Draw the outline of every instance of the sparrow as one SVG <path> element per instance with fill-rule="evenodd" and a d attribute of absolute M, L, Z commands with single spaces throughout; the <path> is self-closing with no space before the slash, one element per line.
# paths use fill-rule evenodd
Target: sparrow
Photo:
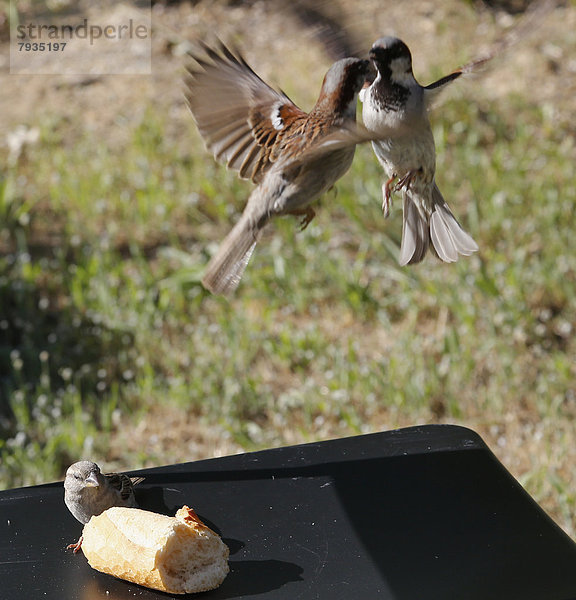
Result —
<path fill-rule="evenodd" d="M 83 524 L 87 523 L 92 516 L 97 516 L 112 506 L 129 507 L 137 507 L 133 486 L 143 481 L 142 477 L 131 478 L 126 475 L 113 473 L 107 474 L 102 474 L 97 464 L 89 461 L 81 461 L 73 464 L 67 469 L 64 485 L 65 492 L 64 497 L 65 504 L 76 519 Z M 66 548 L 72 548 L 75 554 L 80 549 L 82 542 L 82 535 L 76 544 L 71 544 Z"/>
<path fill-rule="evenodd" d="M 362 116 L 365 127 L 376 134 L 382 133 L 381 138 L 372 142 L 373 149 L 388 178 L 382 187 L 383 199 L 382 209 L 385 217 L 389 215 L 392 193 L 403 191 L 403 229 L 399 261 L 400 265 L 413 264 L 422 261 L 430 245 L 441 260 L 451 263 L 456 261 L 459 255 L 468 256 L 479 249 L 476 243 L 460 225 L 444 199 L 435 181 L 436 156 L 434 139 L 427 113 L 433 100 L 444 87 L 465 73 L 470 72 L 491 57 L 486 57 L 469 64 L 425 87 L 421 86 L 413 76 L 411 52 L 404 42 L 394 37 L 383 37 L 374 43 L 368 55 L 376 70 L 376 78 L 359 95 L 363 104 Z"/>
<path fill-rule="evenodd" d="M 348 170 L 353 160 L 356 141 L 330 144 L 318 153 L 313 150 L 339 131 L 345 132 L 355 124 L 357 99 L 371 66 L 367 59 L 347 58 L 335 62 L 325 75 L 318 100 L 310 112 L 306 113 L 293 103 L 284 92 L 274 90 L 258 76 L 240 55 L 221 44 L 217 50 L 203 45 L 208 59 L 192 56 L 200 68 L 189 68 L 187 100 L 195 121 L 209 151 L 244 178 L 250 178 L 257 186 L 250 195 L 242 215 L 207 266 L 201 283 L 212 293 L 228 295 L 237 287 L 262 231 L 273 217 L 290 214 L 302 217 L 300 229 L 305 229 L 316 215 L 311 204 L 334 185 Z"/>

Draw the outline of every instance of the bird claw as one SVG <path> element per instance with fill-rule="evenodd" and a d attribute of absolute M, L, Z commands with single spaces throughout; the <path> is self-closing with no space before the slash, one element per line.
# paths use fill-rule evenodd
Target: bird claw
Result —
<path fill-rule="evenodd" d="M 392 193 L 401 191 L 403 189 L 409 191 L 411 185 L 418 171 L 416 170 L 410 170 L 402 177 L 397 180 L 397 174 L 395 173 L 390 177 L 382 187 L 383 194 L 382 211 L 385 218 L 388 218 L 392 202 Z"/>
<path fill-rule="evenodd" d="M 391 185 L 395 178 L 395 175 L 389 179 L 382 187 L 383 196 L 382 209 L 383 214 L 384 218 L 388 218 L 390 213 L 391 203 L 392 205 L 391 196 L 392 194 Z"/>
<path fill-rule="evenodd" d="M 401 191 L 404 187 L 406 191 L 409 191 L 411 185 L 417 174 L 421 169 L 417 170 L 413 170 L 409 171 L 401 178 L 397 181 L 394 187 L 394 191 Z"/>
<path fill-rule="evenodd" d="M 83 536 L 81 536 L 77 542 L 67 545 L 66 550 L 73 549 L 73 553 L 76 554 L 81 548 L 83 540 Z"/>
<path fill-rule="evenodd" d="M 300 227 L 299 231 L 301 232 L 305 230 L 308 226 L 315 216 L 315 211 L 310 207 L 305 208 L 307 209 L 303 209 L 303 211 L 295 214 L 299 214 L 303 215 L 300 223 Z"/>

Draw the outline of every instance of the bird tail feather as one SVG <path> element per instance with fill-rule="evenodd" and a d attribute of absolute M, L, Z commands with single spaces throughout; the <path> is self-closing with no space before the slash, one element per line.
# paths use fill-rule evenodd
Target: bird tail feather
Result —
<path fill-rule="evenodd" d="M 431 242 L 435 252 L 442 261 L 450 263 L 458 260 L 458 255 L 469 256 L 478 250 L 478 246 L 471 236 L 461 227 L 435 183 L 432 194 L 432 212 L 428 214 L 419 208 L 418 203 L 412 198 L 410 193 L 405 193 L 403 202 L 404 218 L 402 241 L 399 261 L 400 265 L 413 264 L 422 261 Z"/>
<path fill-rule="evenodd" d="M 252 254 L 260 235 L 260 230 L 244 214 L 221 244 L 217 252 L 212 258 L 206 268 L 202 281 L 205 288 L 215 294 L 229 295 L 235 290 L 239 283 Z"/>
<path fill-rule="evenodd" d="M 440 259 L 446 262 L 455 262 L 459 254 L 465 256 L 469 256 L 478 250 L 478 246 L 471 236 L 461 227 L 442 195 L 435 183 L 433 190 L 432 201 L 433 199 L 433 211 L 430 218 L 430 235 L 434 248 Z"/>
<path fill-rule="evenodd" d="M 427 219 L 425 215 L 421 213 L 416 203 L 407 192 L 403 199 L 403 228 L 399 264 L 402 266 L 409 264 L 414 264 L 423 260 L 429 246 L 430 237 Z"/>

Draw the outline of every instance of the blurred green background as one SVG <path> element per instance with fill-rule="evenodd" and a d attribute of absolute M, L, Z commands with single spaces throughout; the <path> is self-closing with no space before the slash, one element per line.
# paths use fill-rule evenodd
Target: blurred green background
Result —
<path fill-rule="evenodd" d="M 572 1 L 551 11 L 534 34 L 495 60 L 487 74 L 453 85 L 431 116 L 438 149 L 437 181 L 452 209 L 480 245 L 480 253 L 448 266 L 429 256 L 421 265 L 401 269 L 396 263 L 401 231 L 400 198 L 386 221 L 380 210 L 382 173 L 368 146 L 359 148 L 352 169 L 321 202 L 315 221 L 301 234 L 294 218 L 277 219 L 263 238 L 236 294 L 230 300 L 211 296 L 198 283 L 203 267 L 242 209 L 251 188 L 207 155 L 183 100 L 182 69 L 189 40 L 221 38 L 240 47 L 253 68 L 268 81 L 283 88 L 302 109 L 311 108 L 331 59 L 315 27 L 305 27 L 273 2 L 155 2 L 152 76 L 27 76 L 8 73 L 7 3 L 2 4 L 3 23 L 0 85 L 0 488 L 58 480 L 72 461 L 89 456 L 108 470 L 130 469 L 425 423 L 460 423 L 479 432 L 504 464 L 570 535 L 576 532 L 576 362 L 576 245 L 574 241 L 576 134 L 574 123 L 576 6 Z M 522 14 L 499 6 L 453 0 L 440 4 L 343 1 L 316 4 L 368 50 L 373 40 L 392 31 L 412 47 L 416 77 L 424 84 L 469 60 L 517 23 Z M 73 4 L 62 1 L 48 7 L 56 16 Z"/>

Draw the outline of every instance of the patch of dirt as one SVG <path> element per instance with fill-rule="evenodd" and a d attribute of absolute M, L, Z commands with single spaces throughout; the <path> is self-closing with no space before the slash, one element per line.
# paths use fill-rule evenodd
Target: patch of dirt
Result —
<path fill-rule="evenodd" d="M 119 428 L 110 443 L 107 459 L 107 468 L 125 468 L 126 456 L 146 457 L 141 467 L 151 467 L 160 464 L 191 461 L 234 454 L 242 452 L 242 447 L 233 441 L 226 430 L 212 426 L 208 428 L 193 411 L 182 409 L 169 405 L 156 405 L 147 412 L 146 416 L 137 423 L 128 423 Z"/>

